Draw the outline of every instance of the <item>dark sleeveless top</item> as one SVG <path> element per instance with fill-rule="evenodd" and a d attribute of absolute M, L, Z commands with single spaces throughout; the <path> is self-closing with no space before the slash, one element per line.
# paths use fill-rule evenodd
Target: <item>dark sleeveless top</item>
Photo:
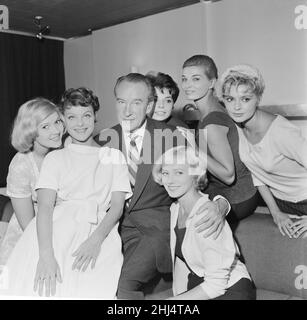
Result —
<path fill-rule="evenodd" d="M 180 127 L 189 128 L 187 124 L 185 122 L 178 118 L 173 116 L 172 116 L 168 117 L 168 118 L 164 120 L 164 122 L 175 127 L 180 126 Z"/>
<path fill-rule="evenodd" d="M 188 265 L 182 253 L 182 245 L 184 237 L 186 232 L 186 228 L 179 228 L 177 223 L 174 230 L 176 235 L 175 255 L 177 257 L 181 259 L 186 265 L 190 272 L 188 276 L 188 279 L 187 290 L 191 290 L 192 289 L 204 281 L 204 278 L 202 277 L 197 276 L 191 269 Z"/>
<path fill-rule="evenodd" d="M 251 174 L 250 172 L 240 159 L 239 154 L 239 138 L 236 126 L 235 124 L 228 114 L 221 111 L 214 111 L 209 114 L 199 122 L 198 127 L 199 130 L 207 128 L 205 126 L 212 124 L 224 126 L 229 128 L 227 136 L 233 155 L 235 171 L 235 181 L 229 186 L 208 172 L 208 179 L 209 181 L 208 186 L 204 191 L 212 198 L 218 194 L 227 198 L 230 203 L 236 204 L 247 200 L 256 194 L 256 189 L 253 184 Z M 210 150 L 203 150 L 205 146 L 199 145 L 199 148 L 211 155 Z M 201 143 L 201 139 L 198 134 L 197 144 Z"/>

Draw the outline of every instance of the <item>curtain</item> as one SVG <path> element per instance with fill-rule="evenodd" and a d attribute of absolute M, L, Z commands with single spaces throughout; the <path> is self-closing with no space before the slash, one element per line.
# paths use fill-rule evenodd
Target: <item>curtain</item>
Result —
<path fill-rule="evenodd" d="M 0 187 L 5 186 L 9 163 L 16 152 L 10 145 L 10 135 L 13 121 L 21 104 L 30 99 L 40 96 L 47 98 L 56 103 L 65 89 L 64 65 L 63 54 L 63 42 L 54 40 L 44 39 L 41 41 L 33 37 L 4 33 L 0 33 L 0 137 Z"/>

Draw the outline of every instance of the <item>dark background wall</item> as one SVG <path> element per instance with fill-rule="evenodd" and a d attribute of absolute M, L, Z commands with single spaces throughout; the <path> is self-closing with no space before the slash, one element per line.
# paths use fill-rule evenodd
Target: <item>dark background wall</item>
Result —
<path fill-rule="evenodd" d="M 13 156 L 17 152 L 10 146 L 10 134 L 13 121 L 21 104 L 35 97 L 42 96 L 50 99 L 56 103 L 65 89 L 64 67 L 63 56 L 63 42 L 54 40 L 45 39 L 41 41 L 33 37 L 24 36 L 5 33 L 0 33 L 0 187 L 6 186 L 6 178 L 9 164 Z"/>

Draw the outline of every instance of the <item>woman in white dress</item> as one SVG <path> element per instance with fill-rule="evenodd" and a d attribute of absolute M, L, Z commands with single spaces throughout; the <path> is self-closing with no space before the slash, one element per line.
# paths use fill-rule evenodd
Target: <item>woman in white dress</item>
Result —
<path fill-rule="evenodd" d="M 118 231 L 118 222 L 122 212 L 125 200 L 131 196 L 131 191 L 126 163 L 120 151 L 109 148 L 101 148 L 93 141 L 93 133 L 96 113 L 99 107 L 98 98 L 87 88 L 68 89 L 63 95 L 60 105 L 63 112 L 67 131 L 73 142 L 65 147 L 48 154 L 44 160 L 36 187 L 38 195 L 38 209 L 37 218 L 32 220 L 20 239 L 7 263 L 8 271 L 8 289 L 4 293 L 12 295 L 30 296 L 41 295 L 68 298 L 92 298 L 111 299 L 115 298 L 122 263 L 121 240 Z"/>
<path fill-rule="evenodd" d="M 11 141 L 13 146 L 18 152 L 13 158 L 10 164 L 7 179 L 7 194 L 10 198 L 15 212 L 9 223 L 4 237 L 0 247 L 0 265 L 4 265 L 22 233 L 37 212 L 37 195 L 35 190 L 35 186 L 43 159 L 50 150 L 61 147 L 61 140 L 63 132 L 63 124 L 60 117 L 60 113 L 56 106 L 49 100 L 42 98 L 37 98 L 24 103 L 19 109 L 13 127 Z"/>

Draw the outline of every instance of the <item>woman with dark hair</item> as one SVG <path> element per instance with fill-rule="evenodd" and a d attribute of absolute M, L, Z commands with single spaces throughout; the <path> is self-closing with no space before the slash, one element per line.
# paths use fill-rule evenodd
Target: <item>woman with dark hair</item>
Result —
<path fill-rule="evenodd" d="M 186 60 L 183 65 L 182 78 L 182 87 L 188 99 L 193 99 L 201 115 L 198 127 L 197 143 L 199 144 L 199 148 L 203 150 L 207 153 L 208 163 L 208 177 L 209 181 L 208 188 L 204 191 L 212 197 L 220 193 L 231 203 L 232 209 L 227 218 L 230 223 L 236 223 L 240 220 L 252 214 L 258 205 L 258 196 L 256 188 L 253 185 L 251 175 L 249 171 L 242 162 L 239 157 L 237 128 L 223 106 L 219 103 L 214 91 L 215 84 L 218 77 L 217 68 L 212 58 L 205 55 L 195 55 Z"/>
<path fill-rule="evenodd" d="M 93 139 L 93 134 L 95 119 L 99 106 L 98 100 L 91 90 L 84 88 L 68 89 L 63 95 L 60 104 L 67 131 L 72 140 L 66 147 L 48 154 L 44 160 L 36 187 L 38 198 L 38 209 L 37 218 L 32 220 L 17 244 L 7 264 L 10 275 L 8 289 L 3 293 L 8 295 L 31 296 L 36 295 L 36 290 L 41 295 L 71 298 L 93 298 L 110 299 L 115 298 L 122 264 L 121 239 L 118 233 L 118 222 L 121 216 L 125 200 L 131 195 L 131 191 L 127 167 L 124 157 L 120 151 L 107 147 L 100 148 Z"/>
<path fill-rule="evenodd" d="M 179 89 L 175 81 L 167 74 L 159 72 L 157 73 L 153 72 L 149 72 L 146 76 L 150 81 L 155 91 L 155 102 L 154 107 L 150 115 L 153 120 L 162 121 L 177 128 L 180 133 L 184 136 L 191 145 L 195 145 L 195 136 L 186 123 L 178 118 L 173 116 L 172 112 L 174 108 L 174 105 L 179 95 Z"/>
<path fill-rule="evenodd" d="M 174 108 L 174 105 L 179 95 L 179 90 L 178 86 L 171 76 L 167 74 L 159 72 L 157 73 L 149 72 L 146 76 L 151 82 L 155 90 L 156 98 L 154 108 L 153 107 L 152 119 L 165 122 L 170 125 L 177 127 L 178 126 L 185 128 L 189 127 L 181 120 L 173 116 L 172 112 Z"/>

